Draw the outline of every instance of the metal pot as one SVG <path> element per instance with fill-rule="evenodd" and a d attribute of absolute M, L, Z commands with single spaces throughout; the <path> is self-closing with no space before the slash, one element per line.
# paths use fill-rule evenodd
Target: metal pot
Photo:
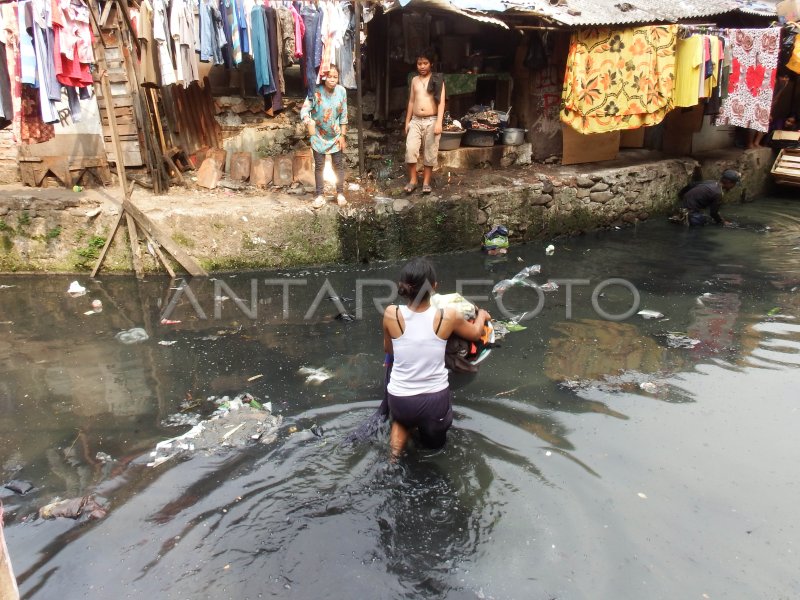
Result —
<path fill-rule="evenodd" d="M 505 128 L 502 132 L 502 144 L 507 145 L 521 145 L 524 141 L 524 136 L 527 131 L 526 129 L 516 128 Z"/>

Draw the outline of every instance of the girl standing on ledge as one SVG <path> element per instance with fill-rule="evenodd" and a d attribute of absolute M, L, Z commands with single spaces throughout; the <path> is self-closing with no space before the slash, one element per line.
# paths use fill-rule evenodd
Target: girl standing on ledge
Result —
<path fill-rule="evenodd" d="M 314 94 L 305 100 L 300 115 L 302 122 L 306 125 L 311 143 L 315 167 L 315 198 L 312 205 L 315 209 L 325 206 L 323 172 L 326 155 L 331 155 L 336 177 L 337 204 L 343 207 L 347 202 L 343 193 L 345 176 L 344 153 L 346 146 L 346 133 L 348 121 L 347 96 L 344 87 L 339 84 L 339 72 L 337 67 L 331 64 L 321 86 L 318 86 Z"/>

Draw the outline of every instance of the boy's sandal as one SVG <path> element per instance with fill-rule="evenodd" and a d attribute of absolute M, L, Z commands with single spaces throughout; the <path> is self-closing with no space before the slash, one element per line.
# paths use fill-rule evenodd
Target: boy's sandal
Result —
<path fill-rule="evenodd" d="M 412 184 L 408 183 L 403 189 L 403 191 L 407 194 L 411 194 L 416 190 L 417 186 L 416 184 Z"/>
<path fill-rule="evenodd" d="M 425 194 L 429 194 L 432 192 L 432 188 L 430 185 L 426 184 L 422 186 L 422 193 Z"/>
<path fill-rule="evenodd" d="M 320 195 L 316 197 L 312 203 L 312 207 L 315 209 L 319 209 L 325 206 L 326 202 L 325 198 L 321 195 Z"/>

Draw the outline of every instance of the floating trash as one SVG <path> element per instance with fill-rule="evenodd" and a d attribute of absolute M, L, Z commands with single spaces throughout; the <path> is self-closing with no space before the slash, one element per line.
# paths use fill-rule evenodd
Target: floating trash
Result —
<path fill-rule="evenodd" d="M 200 421 L 184 434 L 158 443 L 150 454 L 151 460 L 146 466 L 155 467 L 185 452 L 205 451 L 212 452 L 230 448 L 242 448 L 255 442 L 266 444 L 273 442 L 277 437 L 276 433 L 283 419 L 278 415 L 272 415 L 271 404 L 267 402 L 263 407 L 251 394 L 242 394 L 231 400 L 227 396 L 214 401 L 220 406 L 207 420 Z"/>
<path fill-rule="evenodd" d="M 312 385 L 318 385 L 327 380 L 332 378 L 334 375 L 324 368 L 302 367 L 296 372 L 306 378 L 306 383 Z"/>
<path fill-rule="evenodd" d="M 548 245 L 545 250 L 546 255 L 550 256 L 554 254 L 555 250 L 555 249 L 554 245 L 550 244 L 552 245 Z"/>
<path fill-rule="evenodd" d="M 538 286 L 542 291 L 547 292 L 556 291 L 560 288 L 559 287 L 556 283 L 552 281 L 549 281 L 544 284 Z"/>
<path fill-rule="evenodd" d="M 646 392 L 651 393 L 656 393 L 658 389 L 656 385 L 654 383 L 650 382 L 643 382 L 639 384 L 640 389 L 641 389 Z"/>
<path fill-rule="evenodd" d="M 91 496 L 57 501 L 40 508 L 39 512 L 39 516 L 44 519 L 53 519 L 61 517 L 75 519 L 85 515 L 88 520 L 100 519 L 106 516 L 107 510 L 104 506 L 100 504 Z"/>
<path fill-rule="evenodd" d="M 128 330 L 122 331 L 116 334 L 115 337 L 118 341 L 126 345 L 130 345 L 143 342 L 149 339 L 147 332 L 142 327 L 135 327 Z"/>
<path fill-rule="evenodd" d="M 85 295 L 87 292 L 86 288 L 81 285 L 78 281 L 72 281 L 66 293 L 72 297 L 79 297 Z"/>
<path fill-rule="evenodd" d="M 691 338 L 684 334 L 679 332 L 668 332 L 660 336 L 664 338 L 667 346 L 671 348 L 679 348 L 692 349 L 702 343 L 700 339 Z"/>
<path fill-rule="evenodd" d="M 196 425 L 200 422 L 201 418 L 199 414 L 191 413 L 175 413 L 170 415 L 169 415 L 164 419 L 160 423 L 162 427 L 173 427 L 188 426 L 192 427 Z"/>
<path fill-rule="evenodd" d="M 653 319 L 659 319 L 664 318 L 664 314 L 654 310 L 640 310 L 637 314 L 648 320 Z"/>
<path fill-rule="evenodd" d="M 533 275 L 541 273 L 541 265 L 537 264 L 524 268 L 513 277 L 514 278 L 502 280 L 493 287 L 492 292 L 495 298 L 500 297 L 504 294 L 507 289 L 518 286 L 523 287 L 537 287 L 536 283 L 529 278 Z"/>

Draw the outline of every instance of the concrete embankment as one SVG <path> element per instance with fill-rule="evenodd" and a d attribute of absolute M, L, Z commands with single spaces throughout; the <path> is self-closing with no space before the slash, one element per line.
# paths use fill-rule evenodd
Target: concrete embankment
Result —
<path fill-rule="evenodd" d="M 772 154 L 769 149 L 720 151 L 692 158 L 667 159 L 630 151 L 617 161 L 569 167 L 536 165 L 498 170 L 438 173 L 434 195 L 399 196 L 400 179 L 393 185 L 394 192 L 364 189 L 351 195 L 351 204 L 340 211 L 334 204 L 316 212 L 309 207 L 308 198 L 279 192 L 187 191 L 179 188 L 166 197 L 136 192 L 132 201 L 209 271 L 297 266 L 341 262 L 357 262 L 477 248 L 485 231 L 493 224 L 506 224 L 515 242 L 550 238 L 616 225 L 629 225 L 670 212 L 675 207 L 676 195 L 699 167 L 704 179 L 716 178 L 727 167 L 742 172 L 743 182 L 726 196 L 726 203 L 756 198 L 769 190 Z M 66 189 L 0 188 L 0 271 L 79 271 L 91 268 L 119 212 L 117 189 L 73 191 Z M 115 239 L 104 270 L 131 271 L 130 250 L 123 228 Z M 145 251 L 145 268 L 157 269 L 155 260 Z"/>

